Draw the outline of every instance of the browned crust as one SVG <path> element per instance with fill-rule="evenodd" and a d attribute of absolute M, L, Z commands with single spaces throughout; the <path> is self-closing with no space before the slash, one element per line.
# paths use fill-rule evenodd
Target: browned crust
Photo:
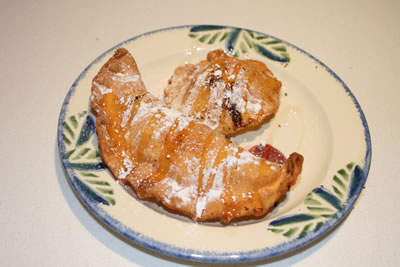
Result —
<path fill-rule="evenodd" d="M 302 169 L 303 157 L 297 153 L 293 153 L 285 163 L 281 165 L 255 157 L 234 144 L 223 135 L 214 131 L 202 123 L 191 119 L 183 128 L 180 120 L 187 120 L 180 115 L 172 121 L 168 129 L 159 133 L 160 138 L 154 138 L 157 127 L 171 119 L 166 113 L 172 112 L 149 93 L 145 88 L 134 60 L 126 49 L 121 48 L 116 51 L 114 55 L 101 69 L 93 80 L 91 102 L 91 106 L 96 114 L 96 129 L 98 137 L 100 153 L 105 163 L 116 178 L 122 182 L 131 186 L 140 198 L 154 200 L 166 207 L 200 222 L 207 221 L 219 221 L 225 224 L 243 218 L 264 216 L 295 182 Z M 223 190 L 220 197 L 207 202 L 203 209 L 199 209 L 200 199 L 210 193 L 217 182 L 223 182 Z M 171 195 L 171 184 L 165 183 L 167 178 L 184 190 L 189 189 L 196 183 L 195 192 L 184 196 L 190 200 L 184 201 L 177 195 Z M 142 105 L 158 107 L 147 116 L 141 117 L 138 114 Z M 200 169 L 196 172 L 197 165 L 190 166 L 189 162 L 194 159 Z M 209 154 L 215 150 L 215 159 L 211 162 Z M 129 112 L 129 118 L 124 126 L 124 115 Z M 123 76 L 129 77 L 123 82 L 117 79 Z M 196 180 L 188 179 L 197 172 Z M 209 177 L 205 179 L 207 171 Z M 173 173 L 169 172 L 172 166 Z M 240 159 L 244 162 L 239 164 Z"/>

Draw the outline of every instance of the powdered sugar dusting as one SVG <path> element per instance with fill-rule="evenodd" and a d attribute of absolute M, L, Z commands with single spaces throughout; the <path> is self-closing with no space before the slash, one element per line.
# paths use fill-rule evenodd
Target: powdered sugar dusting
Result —
<path fill-rule="evenodd" d="M 141 101 L 140 105 L 137 111 L 130 124 L 132 126 L 133 126 L 138 122 L 145 118 L 146 117 L 151 115 L 158 111 L 160 107 L 160 103 L 158 102 L 152 102 L 146 103 L 145 101 Z"/>
<path fill-rule="evenodd" d="M 122 151 L 123 163 L 123 167 L 120 168 L 119 171 L 118 175 L 119 179 L 125 179 L 129 173 L 133 170 L 134 166 L 128 155 L 124 152 L 126 151 Z"/>
<path fill-rule="evenodd" d="M 127 102 L 126 100 L 127 106 L 127 107 L 123 113 L 122 118 L 121 126 L 124 128 L 129 120 L 131 116 L 133 105 L 133 103 L 131 97 L 133 96 L 129 96 Z"/>
<path fill-rule="evenodd" d="M 243 150 L 243 151 L 239 153 L 238 163 L 239 165 L 248 164 L 256 164 L 256 165 L 260 164 L 259 158 L 258 158 L 254 155 L 248 151 L 247 150 Z"/>
<path fill-rule="evenodd" d="M 213 171 L 213 166 L 215 162 L 215 160 L 218 154 L 218 152 L 216 149 L 210 148 L 207 154 L 207 159 L 208 159 L 206 163 L 207 165 L 204 167 L 202 175 L 202 190 L 205 190 L 209 178 Z"/>
<path fill-rule="evenodd" d="M 164 201 L 168 204 L 174 199 L 178 199 L 182 202 L 178 204 L 179 206 L 184 205 L 191 203 L 193 198 L 196 198 L 197 194 L 197 183 L 199 174 L 200 166 L 199 162 L 200 162 L 199 158 L 194 157 L 186 160 L 185 159 L 186 173 L 188 175 L 184 176 L 178 183 L 177 178 L 178 169 L 177 171 L 175 165 L 171 165 L 165 178 L 160 183 L 166 187 Z"/>
<path fill-rule="evenodd" d="M 163 132 L 167 131 L 172 125 L 173 123 L 174 122 L 168 119 L 165 119 L 160 121 L 158 126 L 154 131 L 152 137 L 153 139 L 157 140 Z"/>
<path fill-rule="evenodd" d="M 252 114 L 257 115 L 258 113 L 261 109 L 261 103 L 260 105 L 261 101 L 257 99 L 256 98 L 257 102 L 254 102 L 248 101 L 246 105 L 247 111 Z"/>
<path fill-rule="evenodd" d="M 93 85 L 95 85 L 99 90 L 102 95 L 108 94 L 113 92 L 112 91 L 111 89 L 106 87 L 106 86 L 100 84 L 94 81 L 93 80 Z"/>
<path fill-rule="evenodd" d="M 184 186 L 179 183 L 174 179 L 167 177 L 161 181 L 161 184 L 165 186 L 165 193 L 166 197 L 164 199 L 165 202 L 169 204 L 171 202 L 172 198 L 177 198 L 181 201 L 181 205 L 184 205 L 190 203 L 193 195 L 194 195 L 196 191 L 196 187 L 194 186 Z"/>
<path fill-rule="evenodd" d="M 118 81 L 122 83 L 134 82 L 138 82 L 141 81 L 139 74 L 135 73 L 136 74 L 124 73 L 113 73 L 113 76 L 111 77 L 114 81 Z"/>
<path fill-rule="evenodd" d="M 206 172 L 203 178 L 203 186 L 205 186 L 205 180 L 208 181 L 210 174 L 214 175 L 214 179 L 211 187 L 209 191 L 204 194 L 205 195 L 200 196 L 196 204 L 196 217 L 199 218 L 203 215 L 202 214 L 208 203 L 216 200 L 220 198 L 224 191 L 225 186 L 224 182 L 225 170 L 229 171 L 229 169 L 233 167 L 236 163 L 238 159 L 233 156 L 228 156 L 216 166 L 211 168 Z M 237 149 L 238 148 L 234 146 L 230 146 L 229 149 L 231 149 L 232 154 L 236 153 Z M 217 151 L 212 152 L 215 156 L 212 160 L 212 164 L 214 163 Z"/>
<path fill-rule="evenodd" d="M 215 72 L 214 70 L 214 75 L 218 77 L 220 77 L 222 75 L 222 71 L 220 70 L 216 70 Z"/>
<path fill-rule="evenodd" d="M 228 156 L 220 162 L 217 166 L 213 166 L 218 152 L 217 150 L 210 150 L 207 155 L 209 159 L 208 164 L 203 171 L 203 184 L 202 189 L 205 190 L 211 175 L 213 175 L 214 179 L 211 187 L 209 191 L 204 193 L 198 199 L 196 205 L 196 217 L 199 218 L 201 217 L 203 212 L 206 208 L 209 202 L 214 201 L 220 198 L 224 191 L 225 186 L 224 183 L 224 176 L 230 177 L 230 171 L 239 168 L 244 164 L 253 164 L 257 165 L 260 164 L 260 160 L 255 156 L 249 152 L 245 150 L 239 152 L 239 148 L 232 144 L 227 146 Z"/>
<path fill-rule="evenodd" d="M 200 89 L 205 83 L 207 75 L 208 77 L 209 71 L 210 70 L 207 70 L 202 73 L 198 75 L 194 84 L 194 85 L 190 91 L 190 93 L 188 97 L 187 98 L 182 111 L 183 111 L 184 114 L 189 114 L 196 99 L 200 92 L 199 88 Z"/>
<path fill-rule="evenodd" d="M 183 115 L 175 109 L 170 109 L 160 105 L 158 108 L 158 110 L 164 114 L 166 119 L 171 120 L 169 121 L 174 121 L 179 117 Z"/>
<path fill-rule="evenodd" d="M 177 130 L 180 131 L 181 131 L 189 125 L 189 123 L 193 121 L 194 120 L 189 117 L 181 116 L 178 118 L 178 125 Z"/>
<path fill-rule="evenodd" d="M 187 167 L 188 178 L 187 178 L 191 183 L 195 182 L 197 184 L 198 179 L 199 175 L 200 167 L 200 159 L 196 157 L 192 157 L 194 158 L 187 159 L 185 160 L 185 164 Z"/>
<path fill-rule="evenodd" d="M 204 123 L 208 125 L 210 128 L 215 129 L 219 126 L 219 120 L 221 115 L 223 111 L 223 101 L 226 85 L 223 80 L 219 80 L 214 83 L 211 92 L 210 90 L 210 95 L 209 100 L 207 104 L 206 111 L 204 117 Z"/>
<path fill-rule="evenodd" d="M 245 105 L 246 105 L 244 97 L 245 97 L 247 90 L 247 86 L 248 82 L 246 78 L 245 77 L 244 71 L 241 69 L 238 74 L 236 79 L 232 87 L 232 89 L 231 93 L 228 97 L 230 100 L 230 102 L 235 104 L 236 105 L 236 109 L 242 113 L 242 114 L 246 112 L 246 110 Z"/>
<path fill-rule="evenodd" d="M 220 197 L 223 193 L 224 189 L 223 177 L 224 175 L 224 168 L 225 168 L 224 164 L 219 164 L 217 168 L 215 169 L 211 169 L 210 172 L 214 174 L 214 178 L 213 183 L 209 191 L 207 192 L 203 195 L 198 198 L 196 205 L 196 218 L 200 218 L 201 217 L 204 210 L 209 202 L 214 201 L 220 198 Z"/>

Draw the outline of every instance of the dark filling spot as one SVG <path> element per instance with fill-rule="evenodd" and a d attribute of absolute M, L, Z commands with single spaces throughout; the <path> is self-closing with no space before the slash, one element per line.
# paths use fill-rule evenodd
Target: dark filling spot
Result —
<path fill-rule="evenodd" d="M 143 97 L 145 94 L 140 94 L 142 95 L 137 95 L 134 97 L 134 101 L 135 101 Z"/>
<path fill-rule="evenodd" d="M 235 126 L 244 126 L 242 120 L 241 113 L 236 109 L 236 105 L 235 103 L 231 103 L 227 106 L 228 110 L 228 114 L 231 116 L 233 123 L 234 121 Z"/>
<path fill-rule="evenodd" d="M 216 76 L 212 75 L 211 75 L 207 78 L 206 83 L 206 85 L 211 86 L 216 82 L 217 78 Z"/>
<path fill-rule="evenodd" d="M 223 80 L 221 76 L 210 75 L 205 81 L 205 85 L 208 86 L 208 89 L 211 90 L 215 89 L 216 85 L 217 87 L 219 82 L 223 82 Z"/>
<path fill-rule="evenodd" d="M 223 102 L 223 107 L 227 109 L 228 110 L 228 114 L 230 115 L 235 126 L 236 127 L 243 127 L 245 126 L 243 122 L 241 114 L 236 108 L 236 103 L 232 103 L 230 98 L 228 97 L 224 97 Z M 208 87 L 209 90 L 212 90 L 217 86 L 218 82 L 223 81 L 222 77 L 220 76 L 211 75 L 206 79 L 205 83 Z M 234 85 L 231 83 L 227 83 L 226 85 L 226 89 L 232 91 L 232 87 Z"/>
<path fill-rule="evenodd" d="M 230 97 L 228 97 L 225 95 L 223 99 L 223 107 L 227 109 L 228 111 L 228 113 L 231 117 L 235 127 L 245 127 L 245 125 L 243 122 L 242 117 L 240 112 L 236 109 L 237 105 L 236 103 L 232 103 Z M 226 90 L 228 90 L 232 91 L 233 84 L 232 83 L 228 83 L 227 85 L 226 83 Z"/>

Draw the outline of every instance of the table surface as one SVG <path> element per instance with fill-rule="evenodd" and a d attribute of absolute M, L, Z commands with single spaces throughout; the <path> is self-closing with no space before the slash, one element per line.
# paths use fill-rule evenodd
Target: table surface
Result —
<path fill-rule="evenodd" d="M 372 143 L 372 162 L 366 186 L 350 215 L 334 230 L 320 240 L 304 248 L 278 258 L 249 264 L 285 266 L 399 266 L 400 258 L 397 248 L 400 244 L 400 215 L 394 205 L 399 204 L 400 165 L 396 155 L 400 154 L 399 98 L 400 26 L 400 2 L 395 0 L 333 1 L 176 1 L 93 1 L 18 1 L 2 0 L 0 4 L 0 91 L 0 121 L 1 125 L 0 158 L 1 193 L 0 198 L 0 254 L 2 266 L 170 266 L 191 265 L 195 263 L 173 259 L 147 250 L 123 240 L 105 227 L 87 211 L 72 190 L 63 172 L 56 141 L 58 117 L 64 99 L 73 82 L 84 68 L 100 54 L 121 41 L 145 32 L 172 26 L 192 24 L 212 24 L 238 26 L 270 34 L 294 44 L 315 56 L 336 72 L 350 88 L 360 103 L 368 122 Z"/>

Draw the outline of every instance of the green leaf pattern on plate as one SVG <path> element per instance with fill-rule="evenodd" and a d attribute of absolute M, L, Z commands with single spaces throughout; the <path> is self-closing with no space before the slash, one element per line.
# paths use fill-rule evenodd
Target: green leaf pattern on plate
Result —
<path fill-rule="evenodd" d="M 285 46 L 281 41 L 269 36 L 251 31 L 237 28 L 228 28 L 221 26 L 209 26 L 205 25 L 203 26 L 195 26 L 191 28 L 188 36 L 204 44 L 212 45 L 216 43 L 225 42 L 225 47 L 228 53 L 236 57 L 247 54 L 251 50 L 252 50 L 263 56 L 275 61 L 284 62 L 290 62 L 290 57 Z"/>
<path fill-rule="evenodd" d="M 107 205 L 116 205 L 114 194 L 113 186 L 108 182 L 101 179 L 100 171 L 106 171 L 106 166 L 102 161 L 99 153 L 97 149 L 97 141 L 95 145 L 93 141 L 95 130 L 94 119 L 87 111 L 83 111 L 73 115 L 72 115 L 65 120 L 63 137 L 67 151 L 66 156 L 69 162 L 69 167 L 75 170 L 76 174 L 75 178 L 80 180 L 79 186 L 84 189 L 88 196 L 97 201 Z"/>
<path fill-rule="evenodd" d="M 329 188 L 326 188 L 322 185 L 312 190 L 307 196 L 304 201 L 305 210 L 301 213 L 281 217 L 270 222 L 268 230 L 274 233 L 279 234 L 288 238 L 300 238 L 310 231 L 316 231 L 328 220 L 337 216 L 343 211 L 345 202 L 351 195 L 351 184 L 356 182 L 359 177 L 360 176 L 356 173 L 360 171 L 360 167 L 352 162 L 336 172 L 332 179 L 332 183 Z"/>

